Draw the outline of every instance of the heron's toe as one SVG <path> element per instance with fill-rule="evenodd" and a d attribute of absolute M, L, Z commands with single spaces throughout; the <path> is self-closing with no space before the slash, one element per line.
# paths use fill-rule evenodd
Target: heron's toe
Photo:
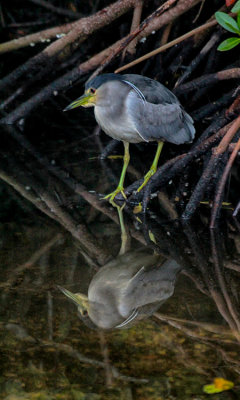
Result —
<path fill-rule="evenodd" d="M 124 188 L 120 186 L 119 185 L 116 189 L 116 190 L 109 194 L 103 197 L 103 200 L 109 200 L 110 203 L 114 203 L 114 200 L 116 196 L 120 193 L 121 193 L 121 194 L 125 200 L 127 199 L 126 194 L 124 192 Z"/>

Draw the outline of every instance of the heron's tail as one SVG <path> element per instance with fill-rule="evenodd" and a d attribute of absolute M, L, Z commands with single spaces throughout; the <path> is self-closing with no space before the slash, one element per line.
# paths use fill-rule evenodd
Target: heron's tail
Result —
<path fill-rule="evenodd" d="M 196 132 L 195 128 L 193 124 L 194 124 L 194 122 L 192 118 L 188 113 L 183 110 L 183 116 L 185 125 L 185 129 L 187 132 L 189 136 L 189 142 L 192 142 L 195 136 L 195 132 Z"/>

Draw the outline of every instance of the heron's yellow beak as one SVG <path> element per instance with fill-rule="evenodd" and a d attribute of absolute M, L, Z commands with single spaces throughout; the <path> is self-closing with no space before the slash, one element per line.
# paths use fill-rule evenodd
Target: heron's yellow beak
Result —
<path fill-rule="evenodd" d="M 89 307 L 89 303 L 88 298 L 86 295 L 79 293 L 77 293 L 75 294 L 66 289 L 62 287 L 58 286 L 58 287 L 62 292 L 63 293 L 74 302 L 75 306 L 76 304 L 80 313 L 80 314 L 84 315 L 86 311 L 88 312 Z"/>
<path fill-rule="evenodd" d="M 85 92 L 83 95 L 68 105 L 63 111 L 68 111 L 68 110 L 76 108 L 80 106 L 85 107 L 91 107 L 95 105 L 96 101 L 96 95 L 95 93 L 93 94 L 89 92 Z"/>

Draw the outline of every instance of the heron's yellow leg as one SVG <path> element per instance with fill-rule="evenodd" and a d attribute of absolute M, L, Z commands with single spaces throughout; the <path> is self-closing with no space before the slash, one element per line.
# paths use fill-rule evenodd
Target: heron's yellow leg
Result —
<path fill-rule="evenodd" d="M 124 221 L 123 212 L 124 206 L 125 208 L 126 203 L 124 203 L 124 205 L 120 207 L 121 206 L 116 205 L 117 209 L 119 218 L 119 220 L 121 231 L 121 247 L 118 255 L 122 255 L 126 253 L 130 248 L 130 242 L 131 240 L 127 230 L 126 229 Z"/>
<path fill-rule="evenodd" d="M 145 185 L 146 185 L 150 178 L 154 175 L 157 170 L 158 163 L 161 152 L 164 142 L 160 141 L 159 140 L 157 150 L 152 164 L 150 169 L 144 177 L 144 180 L 142 184 L 137 190 L 137 192 L 140 192 Z"/>
<path fill-rule="evenodd" d="M 124 149 L 123 166 L 119 182 L 118 186 L 115 191 L 104 197 L 104 199 L 109 199 L 110 202 L 112 202 L 117 194 L 121 192 L 122 196 L 126 199 L 126 196 L 124 192 L 124 186 L 123 188 L 126 173 L 130 158 L 129 149 L 129 143 L 124 141 L 123 143 L 124 145 Z"/>

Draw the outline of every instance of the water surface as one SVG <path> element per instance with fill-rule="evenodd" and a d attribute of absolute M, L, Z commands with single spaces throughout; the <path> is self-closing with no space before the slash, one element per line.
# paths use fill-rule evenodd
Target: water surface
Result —
<path fill-rule="evenodd" d="M 96 158 L 96 137 L 93 141 L 80 139 L 74 144 L 70 139 L 68 148 L 64 139 L 49 139 L 48 146 L 39 145 L 37 154 L 31 155 L 12 140 L 5 140 L 5 153 L 1 155 L 1 251 L 0 283 L 1 287 L 1 369 L 0 388 L 1 398 L 10 400 L 19 399 L 138 399 L 142 400 L 205 399 L 210 397 L 203 392 L 203 386 L 212 382 L 214 378 L 221 377 L 234 383 L 233 390 L 211 395 L 213 399 L 240 399 L 239 375 L 240 371 L 239 353 L 240 337 L 239 296 L 240 278 L 240 237 L 234 221 L 227 215 L 221 220 L 219 231 L 210 232 L 208 228 L 208 206 L 203 207 L 194 224 L 184 226 L 177 220 L 171 221 L 162 210 L 151 212 L 146 219 L 127 208 L 123 210 L 126 238 L 121 235 L 117 210 L 102 202 L 99 209 L 85 201 L 90 188 L 103 194 L 110 190 L 105 176 L 113 173 L 111 186 L 119 169 L 119 160 L 107 164 L 107 168 Z M 68 167 L 69 175 L 85 186 L 80 188 L 84 197 L 76 193 L 51 170 L 46 167 L 46 160 L 53 166 Z M 58 287 L 87 296 L 78 308 Z M 45 159 L 38 159 L 44 150 Z"/>

